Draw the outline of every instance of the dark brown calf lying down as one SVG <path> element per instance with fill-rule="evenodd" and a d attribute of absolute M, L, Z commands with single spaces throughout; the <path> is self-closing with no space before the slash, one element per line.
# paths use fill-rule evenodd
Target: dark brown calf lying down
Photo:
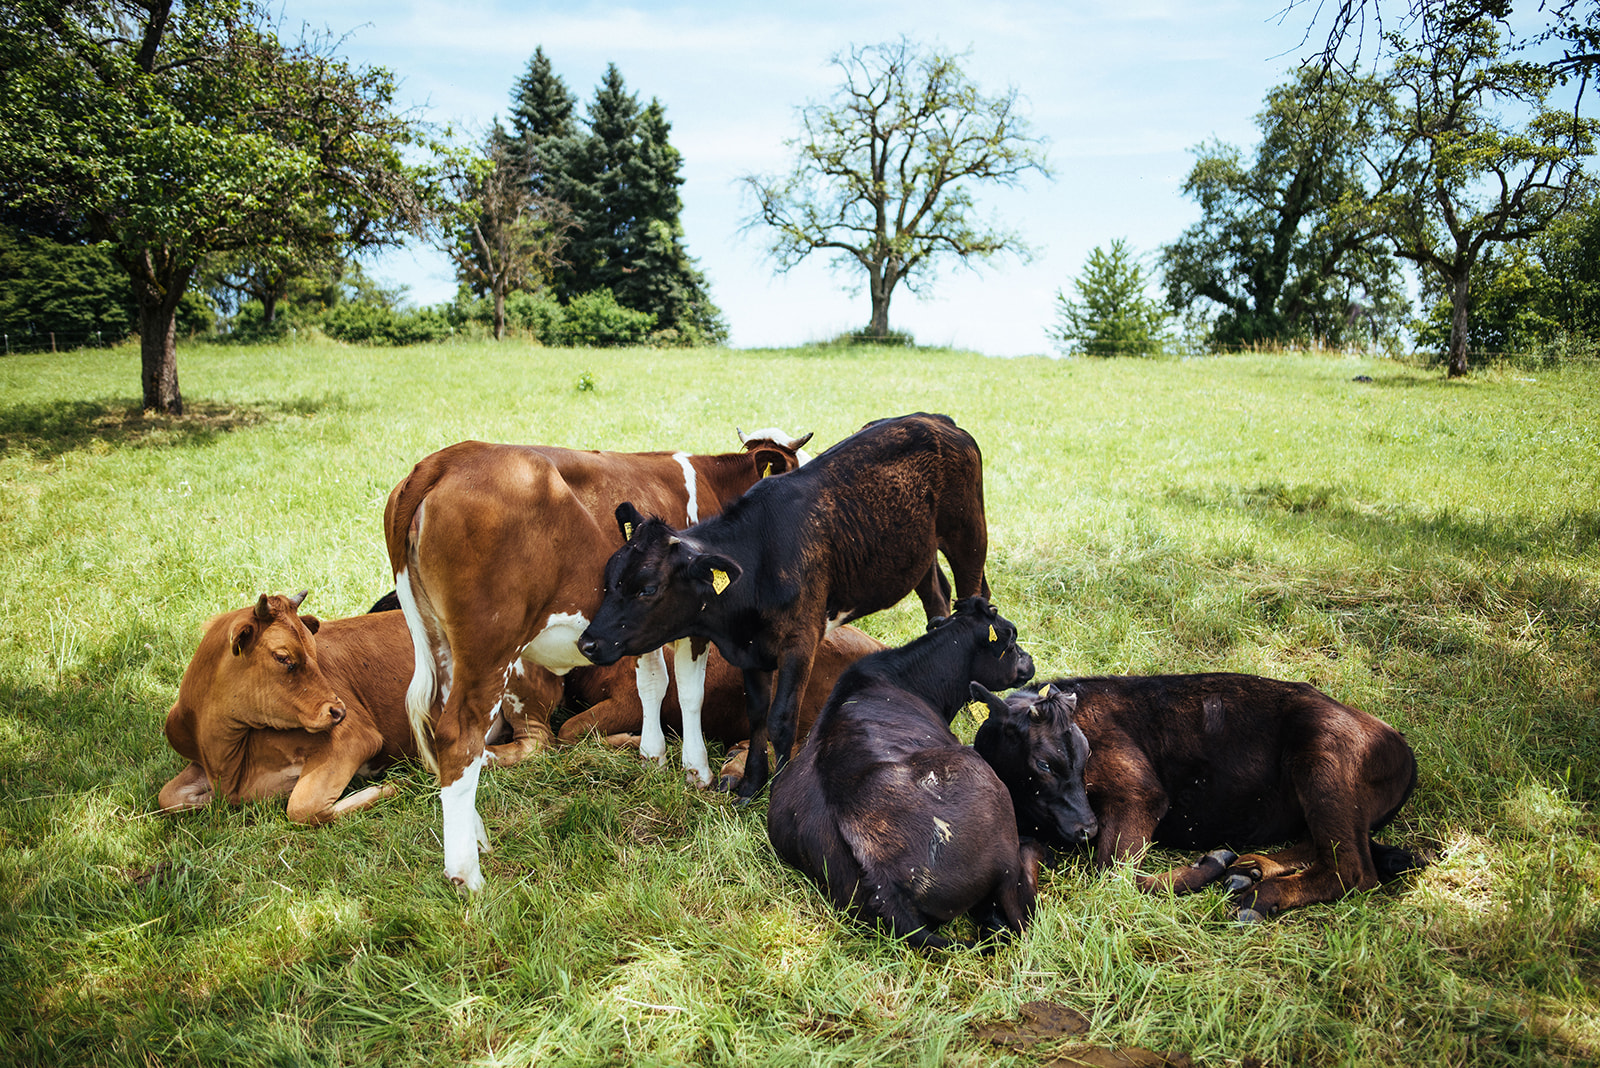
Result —
<path fill-rule="evenodd" d="M 1100 824 L 1093 855 L 1097 866 L 1139 856 L 1149 845 L 1213 851 L 1192 865 L 1138 880 L 1142 889 L 1188 892 L 1225 877 L 1244 921 L 1260 920 L 1287 908 L 1336 899 L 1351 891 L 1371 889 L 1420 863 L 1414 855 L 1371 838 L 1395 817 L 1416 783 L 1416 761 L 1402 735 L 1374 716 L 1340 703 L 1310 685 L 1231 673 L 1166 676 L 1062 678 L 1043 683 L 1077 696 L 1076 720 L 1092 748 L 1084 776 L 1087 792 Z M 1297 844 L 1276 853 L 1236 856 L 1234 851 L 1289 841 Z M 1019 830 L 1063 849 L 1077 843 L 1054 841 L 1048 828 L 1023 826 Z"/>

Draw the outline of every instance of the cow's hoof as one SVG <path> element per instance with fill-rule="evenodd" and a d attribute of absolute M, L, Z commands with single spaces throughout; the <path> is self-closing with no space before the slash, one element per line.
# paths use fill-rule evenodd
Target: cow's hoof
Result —
<path fill-rule="evenodd" d="M 1205 857 L 1216 861 L 1225 868 L 1234 863 L 1237 859 L 1237 854 L 1232 851 L 1225 848 L 1220 848 L 1209 852 L 1205 856 Z"/>
<path fill-rule="evenodd" d="M 1245 907 L 1239 909 L 1235 917 L 1238 923 L 1243 925 L 1263 923 L 1266 921 L 1267 917 L 1260 912 L 1253 908 Z"/>
<path fill-rule="evenodd" d="M 1251 887 L 1256 881 L 1249 873 L 1237 871 L 1228 875 L 1224 885 L 1229 892 L 1237 892 Z"/>
<path fill-rule="evenodd" d="M 691 788 L 704 790 L 709 787 L 711 782 L 709 771 L 704 771 L 694 768 L 684 768 L 685 784 Z"/>

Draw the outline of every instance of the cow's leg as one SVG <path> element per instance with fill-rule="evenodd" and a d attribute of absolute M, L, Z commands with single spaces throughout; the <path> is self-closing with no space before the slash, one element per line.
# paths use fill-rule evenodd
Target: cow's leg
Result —
<path fill-rule="evenodd" d="M 483 741 L 489 720 L 488 712 L 501 697 L 501 672 L 474 672 L 465 664 L 458 664 L 454 683 L 436 729 L 443 830 L 445 874 L 454 883 L 472 892 L 482 888 L 484 882 L 477 854 L 490 850 L 488 835 L 474 804 L 480 771 L 488 760 Z"/>
<path fill-rule="evenodd" d="M 768 777 L 767 749 L 769 741 L 768 717 L 770 702 L 772 672 L 745 669 L 743 673 L 747 712 L 750 729 L 749 749 L 744 774 L 734 791 L 740 803 L 746 803 L 762 788 Z"/>
<path fill-rule="evenodd" d="M 1135 860 L 1143 855 L 1170 803 L 1160 782 L 1141 753 L 1106 744 L 1100 751 L 1091 754 L 1089 797 L 1100 824 L 1095 840 L 1094 866 L 1104 868 L 1116 863 Z M 1169 888 L 1167 877 L 1136 875 L 1136 884 L 1143 890 L 1150 892 Z"/>
<path fill-rule="evenodd" d="M 666 745 L 661 720 L 661 709 L 667 690 L 668 676 L 663 649 L 658 649 L 638 657 L 636 663 L 636 686 L 642 708 L 642 722 L 640 752 L 642 758 L 661 764 L 665 763 Z"/>
<path fill-rule="evenodd" d="M 1260 882 L 1236 892 L 1240 921 L 1250 922 L 1269 917 L 1286 908 L 1335 900 L 1351 891 L 1373 889 L 1380 884 L 1371 856 L 1369 828 L 1381 812 L 1374 811 L 1375 799 L 1364 789 L 1350 756 L 1341 754 L 1338 737 L 1313 738 L 1291 762 L 1291 777 L 1310 832 L 1309 838 L 1314 858 L 1304 870 L 1264 877 Z M 1289 860 L 1303 859 L 1303 853 Z"/>
<path fill-rule="evenodd" d="M 370 786 L 341 802 L 340 797 L 359 769 L 382 750 L 383 738 L 376 728 L 350 716 L 331 733 L 325 744 L 307 758 L 298 781 L 290 793 L 287 808 L 289 818 L 296 823 L 314 825 L 327 822 L 346 812 L 362 807 L 395 792 L 395 787 L 384 785 Z"/>
<path fill-rule="evenodd" d="M 939 533 L 939 545 L 951 567 L 954 596 L 959 599 L 979 595 L 988 598 L 990 591 L 985 572 L 987 550 L 987 531 L 980 500 L 976 516 L 966 516 L 947 525 L 942 524 Z"/>
<path fill-rule="evenodd" d="M 1228 889 L 1238 891 L 1264 879 L 1290 875 L 1308 868 L 1317 860 L 1317 851 L 1313 842 L 1306 840 L 1272 854 L 1254 853 L 1239 855 L 1227 868 Z"/>
<path fill-rule="evenodd" d="M 702 789 L 709 786 L 712 780 L 701 720 L 704 700 L 706 671 L 710 645 L 702 645 L 699 656 L 694 653 L 694 639 L 682 639 L 674 644 L 677 695 L 682 719 L 682 763 L 687 783 Z"/>
<path fill-rule="evenodd" d="M 511 730 L 511 741 L 488 747 L 489 763 L 501 766 L 513 765 L 554 745 L 554 735 L 550 727 L 550 716 L 560 702 L 562 694 L 562 679 L 543 669 L 519 659 L 508 668 L 506 689 L 498 705 L 499 714 L 504 717 Z"/>
<path fill-rule="evenodd" d="M 199 763 L 191 762 L 163 787 L 158 796 L 159 807 L 165 811 L 178 811 L 206 806 L 214 799 L 215 793 L 203 767 Z"/>
<path fill-rule="evenodd" d="M 726 792 L 734 789 L 745 774 L 750 743 L 748 739 L 738 743 L 728 750 L 719 774 L 717 789 Z"/>
<path fill-rule="evenodd" d="M 951 587 L 936 559 L 927 574 L 917 583 L 915 590 L 923 606 L 926 619 L 930 624 L 936 620 L 946 618 L 950 613 L 950 599 Z"/>
<path fill-rule="evenodd" d="M 768 733 L 776 758 L 774 773 L 781 772 L 791 758 L 797 730 L 798 710 L 808 684 L 817 645 L 821 639 L 821 633 L 814 635 L 809 644 L 786 651 L 781 660 L 768 715 Z"/>

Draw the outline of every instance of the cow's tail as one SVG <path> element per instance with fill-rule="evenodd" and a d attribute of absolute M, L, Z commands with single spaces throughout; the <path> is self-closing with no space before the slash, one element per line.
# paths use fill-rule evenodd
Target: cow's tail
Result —
<path fill-rule="evenodd" d="M 411 639 L 414 653 L 414 670 L 406 695 L 406 713 L 417 747 L 419 757 L 425 766 L 437 774 L 439 768 L 432 744 L 432 710 L 439 693 L 438 669 L 433 652 L 434 641 L 424 617 L 424 608 L 419 605 L 412 579 L 412 569 L 408 566 L 396 574 L 396 590 Z"/>

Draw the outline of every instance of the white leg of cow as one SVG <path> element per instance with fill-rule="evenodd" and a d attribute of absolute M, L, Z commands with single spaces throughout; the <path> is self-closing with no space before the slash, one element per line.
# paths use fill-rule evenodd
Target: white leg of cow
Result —
<path fill-rule="evenodd" d="M 698 659 L 694 658 L 691 639 L 682 639 L 674 644 L 676 682 L 678 699 L 682 715 L 682 763 L 686 780 L 690 785 L 702 788 L 708 787 L 712 780 L 701 722 L 706 672 L 710 646 L 706 646 Z"/>
<path fill-rule="evenodd" d="M 659 764 L 664 763 L 666 750 L 664 731 L 661 722 L 661 709 L 667 689 L 668 679 L 664 650 L 658 649 L 636 659 L 636 686 L 642 709 L 642 724 L 640 748 L 641 757 L 652 760 Z"/>
<path fill-rule="evenodd" d="M 440 794 L 443 816 L 443 841 L 446 876 L 471 892 L 481 889 L 484 883 L 479 863 L 479 851 L 489 851 L 487 832 L 475 807 L 475 797 L 480 771 L 487 761 L 487 754 L 480 754 L 463 772 L 455 782 L 441 789 Z"/>

